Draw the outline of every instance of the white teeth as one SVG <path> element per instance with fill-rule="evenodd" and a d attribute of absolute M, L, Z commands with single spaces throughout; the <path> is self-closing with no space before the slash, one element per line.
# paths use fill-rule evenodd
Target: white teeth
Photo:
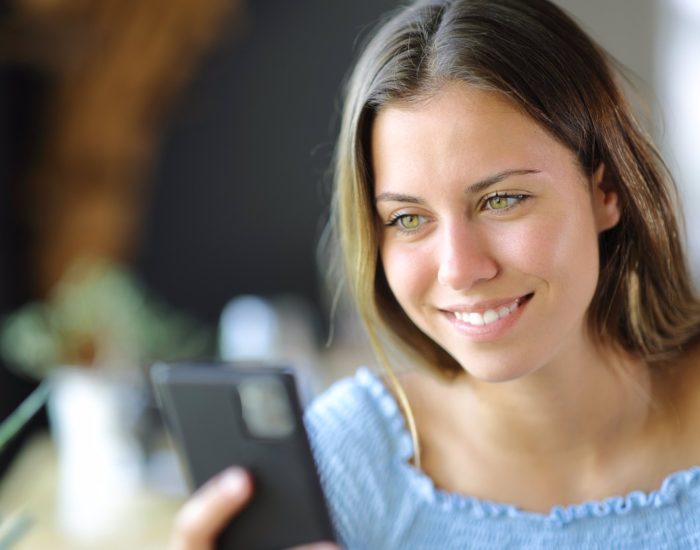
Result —
<path fill-rule="evenodd" d="M 485 324 L 489 324 L 494 322 L 498 320 L 500 318 L 498 313 L 496 311 L 492 310 L 487 310 L 483 315 L 483 319 Z"/>
<path fill-rule="evenodd" d="M 468 314 L 466 319 L 464 320 L 470 324 L 477 326 L 481 326 L 485 324 L 485 320 L 483 316 L 477 312 L 473 312 Z"/>
<path fill-rule="evenodd" d="M 455 317 L 459 320 L 474 326 L 481 326 L 491 324 L 509 315 L 517 309 L 519 303 L 517 300 L 508 306 L 503 306 L 496 310 L 491 309 L 487 310 L 482 314 L 477 312 L 454 312 Z"/>

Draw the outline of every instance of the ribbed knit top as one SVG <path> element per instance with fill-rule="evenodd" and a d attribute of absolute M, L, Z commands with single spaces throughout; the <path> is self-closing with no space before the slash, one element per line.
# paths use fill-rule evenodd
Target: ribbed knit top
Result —
<path fill-rule="evenodd" d="M 381 380 L 372 371 L 362 368 L 352 377 L 339 381 L 313 402 L 306 414 L 306 424 L 333 519 L 343 547 L 350 549 L 555 548 L 570 549 L 700 549 L 700 467 L 679 471 L 667 477 L 659 489 L 649 493 L 640 491 L 576 505 L 554 507 L 546 514 L 523 511 L 512 505 L 447 492 L 436 488 L 430 478 L 409 464 L 413 451 L 412 442 L 397 404 Z"/>

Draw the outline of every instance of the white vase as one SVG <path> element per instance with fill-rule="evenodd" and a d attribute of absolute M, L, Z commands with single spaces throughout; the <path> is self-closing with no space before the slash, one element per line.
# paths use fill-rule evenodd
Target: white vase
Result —
<path fill-rule="evenodd" d="M 58 458 L 57 522 L 59 528 L 69 536 L 83 540 L 98 539 L 119 528 L 119 517 L 126 512 L 129 500 L 140 487 L 142 454 L 133 433 L 133 420 L 137 407 L 133 387 L 121 381 L 109 372 L 102 372 L 98 369 L 68 367 L 58 369 L 51 376 L 52 389 L 47 406 L 51 429 L 55 442 Z"/>

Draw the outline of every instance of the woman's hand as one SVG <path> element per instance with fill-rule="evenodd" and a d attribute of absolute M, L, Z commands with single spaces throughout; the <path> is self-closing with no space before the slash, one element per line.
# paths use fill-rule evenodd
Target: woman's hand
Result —
<path fill-rule="evenodd" d="M 238 467 L 231 467 L 213 478 L 194 493 L 181 509 L 177 516 L 169 550 L 214 550 L 216 538 L 230 520 L 242 510 L 253 495 L 253 483 L 246 471 Z M 332 544 L 320 543 L 296 548 L 296 550 L 330 550 L 339 548 Z"/>
<path fill-rule="evenodd" d="M 216 538 L 230 520 L 241 511 L 250 499 L 253 493 L 253 486 L 251 478 L 242 468 L 232 467 L 219 474 L 197 490 L 181 509 L 176 518 L 170 546 L 170 550 L 213 550 Z"/>

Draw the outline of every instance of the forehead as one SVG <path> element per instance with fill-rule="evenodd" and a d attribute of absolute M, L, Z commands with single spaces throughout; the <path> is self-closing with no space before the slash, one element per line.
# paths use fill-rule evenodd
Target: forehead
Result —
<path fill-rule="evenodd" d="M 501 93 L 490 91 L 460 83 L 449 83 L 428 99 L 413 103 L 403 102 L 389 103 L 378 113 L 373 125 L 371 149 L 375 186 L 411 177 L 429 177 L 433 179 L 478 179 L 495 171 L 526 168 L 542 170 L 548 167 L 553 169 L 562 163 L 568 166 L 576 162 L 575 155 L 552 136 L 516 104 Z"/>

